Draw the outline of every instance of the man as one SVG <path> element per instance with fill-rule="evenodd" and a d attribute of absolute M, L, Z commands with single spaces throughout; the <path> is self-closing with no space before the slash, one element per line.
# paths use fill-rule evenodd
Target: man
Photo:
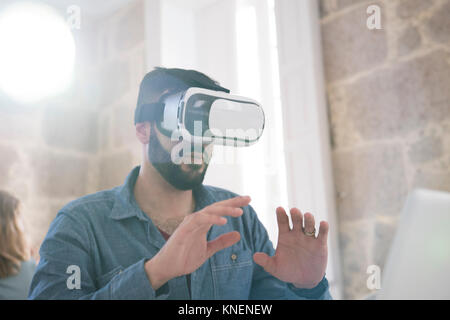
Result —
<path fill-rule="evenodd" d="M 33 299 L 288 299 L 330 299 L 326 277 L 328 223 L 321 222 L 317 238 L 315 234 L 315 222 L 312 213 L 302 214 L 297 208 L 291 209 L 293 228 L 289 227 L 289 218 L 282 207 L 276 210 L 279 233 L 278 245 L 275 252 L 265 229 L 258 219 L 248 196 L 238 196 L 231 192 L 202 184 L 208 166 L 208 162 L 175 164 L 171 159 L 171 152 L 178 142 L 162 134 L 156 121 L 140 121 L 136 112 L 136 135 L 142 146 L 143 156 L 141 165 L 131 172 L 122 186 L 78 199 L 62 208 L 53 222 L 40 250 L 41 259 L 31 285 L 29 297 Z M 201 73 L 191 70 L 157 68 L 145 76 L 140 87 L 137 110 L 145 104 L 157 103 L 165 95 L 194 87 L 226 92 L 218 83 Z M 201 153 L 210 158 L 212 149 L 205 144 Z"/>

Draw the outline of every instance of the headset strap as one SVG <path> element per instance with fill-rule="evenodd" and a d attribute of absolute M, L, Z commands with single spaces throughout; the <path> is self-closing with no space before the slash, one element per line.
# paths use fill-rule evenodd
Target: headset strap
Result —
<path fill-rule="evenodd" d="M 135 115 L 135 124 L 141 122 L 147 122 L 145 121 L 154 122 L 152 121 L 160 122 L 163 120 L 163 116 L 165 104 L 160 102 L 156 103 L 153 103 L 140 105 L 137 109 Z"/>

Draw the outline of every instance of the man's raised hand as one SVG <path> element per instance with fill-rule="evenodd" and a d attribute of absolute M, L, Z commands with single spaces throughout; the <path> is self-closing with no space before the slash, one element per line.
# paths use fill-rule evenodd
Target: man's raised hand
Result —
<path fill-rule="evenodd" d="M 226 233 L 209 242 L 207 240 L 207 234 L 212 225 L 224 225 L 228 222 L 225 216 L 238 217 L 242 215 L 243 211 L 241 207 L 247 206 L 251 200 L 247 195 L 243 197 L 237 197 L 217 202 L 185 217 L 183 221 L 178 227 L 160 251 L 150 260 L 146 262 L 145 267 L 148 277 L 154 289 L 156 290 L 169 280 L 176 277 L 191 273 L 197 269 L 209 258 L 217 252 L 231 246 L 240 240 L 240 234 L 235 231 Z"/>
<path fill-rule="evenodd" d="M 299 209 L 295 208 L 290 210 L 293 226 L 292 230 L 289 225 L 289 220 L 284 209 L 280 207 L 276 211 L 279 231 L 277 248 L 274 257 L 269 257 L 266 253 L 260 252 L 254 254 L 254 261 L 265 269 L 266 271 L 282 281 L 291 283 L 300 288 L 305 288 L 309 289 L 314 287 L 324 278 L 327 262 L 327 239 L 329 227 L 327 221 L 321 221 L 318 236 L 314 236 L 315 230 L 315 222 L 314 217 L 311 213 L 307 213 L 303 216 Z M 305 225 L 303 228 L 303 221 Z"/>

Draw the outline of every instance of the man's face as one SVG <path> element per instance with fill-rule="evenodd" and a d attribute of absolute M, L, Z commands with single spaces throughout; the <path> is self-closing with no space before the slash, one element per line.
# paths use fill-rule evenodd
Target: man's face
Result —
<path fill-rule="evenodd" d="M 173 163 L 172 155 L 172 151 L 181 142 L 177 141 L 174 141 L 160 133 L 154 124 L 150 124 L 150 138 L 148 152 L 149 159 L 153 166 L 161 175 L 165 180 L 175 188 L 179 190 L 190 190 L 202 184 L 205 176 L 208 165 L 204 158 L 210 159 L 212 154 L 212 145 L 203 145 L 202 149 L 197 152 L 192 152 L 190 159 L 185 159 L 191 161 L 185 161 L 180 164 Z M 183 152 L 181 149 L 181 156 Z"/>

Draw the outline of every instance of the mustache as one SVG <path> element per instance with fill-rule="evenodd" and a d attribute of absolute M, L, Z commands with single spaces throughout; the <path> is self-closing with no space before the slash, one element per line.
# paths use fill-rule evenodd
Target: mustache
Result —
<path fill-rule="evenodd" d="M 195 171 L 200 170 L 203 166 L 203 164 L 188 164 L 188 165 L 190 169 Z"/>
<path fill-rule="evenodd" d="M 208 165 L 206 163 L 200 164 L 188 164 L 190 171 L 184 171 L 181 166 L 174 163 L 171 158 L 171 154 L 163 148 L 155 134 L 151 134 L 148 153 L 150 162 L 165 180 L 174 187 L 179 190 L 190 190 L 202 184 L 207 170 Z M 203 167 L 203 170 L 199 170 Z"/>

